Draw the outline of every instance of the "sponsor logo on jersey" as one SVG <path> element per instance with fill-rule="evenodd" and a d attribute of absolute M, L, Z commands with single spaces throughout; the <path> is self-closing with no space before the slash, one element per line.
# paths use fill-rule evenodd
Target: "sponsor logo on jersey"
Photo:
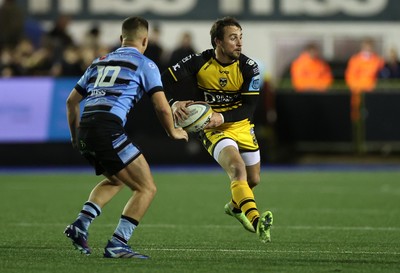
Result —
<path fill-rule="evenodd" d="M 173 64 L 172 68 L 174 71 L 178 71 L 176 70 L 180 69 L 180 65 L 178 63 L 174 65 Z"/>
<path fill-rule="evenodd" d="M 230 94 L 216 93 L 208 92 L 204 92 L 204 97 L 206 102 L 211 104 L 218 103 L 231 103 L 239 101 L 241 98 L 241 94 L 239 93 Z"/>
<path fill-rule="evenodd" d="M 254 145 L 258 145 L 258 140 L 257 142 L 256 136 L 254 130 L 254 128 L 251 128 L 250 131 L 250 133 L 252 137 L 253 143 Z"/>
<path fill-rule="evenodd" d="M 252 82 L 252 87 L 254 90 L 258 90 L 260 87 L 260 80 L 258 79 L 254 79 Z"/>
<path fill-rule="evenodd" d="M 151 69 L 154 69 L 158 67 L 153 63 L 153 62 L 149 62 L 148 65 Z"/>
<path fill-rule="evenodd" d="M 81 151 L 82 150 L 86 149 L 86 143 L 82 140 L 79 141 L 80 147 Z"/>
<path fill-rule="evenodd" d="M 104 96 L 106 95 L 106 91 L 102 89 L 94 89 L 90 92 L 89 97 L 97 97 Z"/>
<path fill-rule="evenodd" d="M 246 61 L 246 65 L 247 64 L 251 66 L 255 65 L 255 61 L 251 59 L 249 59 Z"/>
<path fill-rule="evenodd" d="M 188 61 L 192 58 L 193 55 L 189 55 L 185 57 L 181 60 L 182 62 L 183 63 L 184 63 Z"/>

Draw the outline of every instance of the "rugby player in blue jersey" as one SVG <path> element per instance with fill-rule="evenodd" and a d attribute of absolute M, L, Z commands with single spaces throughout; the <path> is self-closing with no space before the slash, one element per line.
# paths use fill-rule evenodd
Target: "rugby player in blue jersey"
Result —
<path fill-rule="evenodd" d="M 93 166 L 97 175 L 104 175 L 105 179 L 94 187 L 77 218 L 72 224 L 68 225 L 64 232 L 78 250 L 87 255 L 91 253 L 88 243 L 88 230 L 91 223 L 100 214 L 102 209 L 124 186 L 128 186 L 132 191 L 132 195 L 126 204 L 114 233 L 104 249 L 104 258 L 138 258 L 145 259 L 149 257 L 135 252 L 128 244 L 129 240 L 152 201 L 156 192 L 156 187 L 148 163 L 138 147 L 129 139 L 124 130 L 128 113 L 141 98 L 145 94 L 149 96 L 159 120 L 170 138 L 188 140 L 188 135 L 183 129 L 174 127 L 172 112 L 164 93 L 159 70 L 155 63 L 143 55 L 148 43 L 148 23 L 145 19 L 138 17 L 129 17 L 122 22 L 121 47 L 110 53 L 94 60 L 72 90 L 67 100 L 67 115 L 70 131 L 72 144 Z M 80 116 L 80 102 L 85 99 L 83 112 Z"/>

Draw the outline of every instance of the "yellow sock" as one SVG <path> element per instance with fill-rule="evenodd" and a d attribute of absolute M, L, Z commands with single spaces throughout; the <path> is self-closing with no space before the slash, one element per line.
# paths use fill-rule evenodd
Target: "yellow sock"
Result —
<path fill-rule="evenodd" d="M 245 215 L 249 221 L 253 224 L 254 221 L 259 218 L 259 214 L 254 197 L 253 191 L 250 188 L 247 182 L 248 181 L 233 181 L 231 184 L 231 188 L 232 198 L 233 202 L 237 204 L 241 210 Z"/>
<path fill-rule="evenodd" d="M 241 209 L 240 208 L 233 199 L 231 199 L 230 204 L 231 207 L 233 212 L 236 213 L 241 213 Z"/>

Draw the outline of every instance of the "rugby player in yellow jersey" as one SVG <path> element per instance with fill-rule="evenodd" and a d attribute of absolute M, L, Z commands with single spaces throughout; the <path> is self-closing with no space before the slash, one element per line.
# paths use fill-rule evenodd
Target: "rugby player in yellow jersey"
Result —
<path fill-rule="evenodd" d="M 179 101 L 170 100 L 173 105 L 175 119 L 184 119 L 187 115 L 186 107 L 194 100 L 204 101 L 211 105 L 213 112 L 210 123 L 199 135 L 203 145 L 229 176 L 232 200 L 225 205 L 225 213 L 234 217 L 240 221 L 246 230 L 256 233 L 262 242 L 271 242 L 270 231 L 273 220 L 272 212 L 268 211 L 260 213 L 257 207 L 252 189 L 260 182 L 260 153 L 252 121 L 259 94 L 260 84 L 260 75 L 257 63 L 242 53 L 242 29 L 237 20 L 231 17 L 226 17 L 216 21 L 212 26 L 210 33 L 213 49 L 206 50 L 199 54 L 193 54 L 186 57 L 176 64 L 169 67 L 162 75 L 162 79 L 165 90 L 175 97 L 188 89 L 179 88 L 179 83 L 194 79 L 196 85 L 194 97 Z"/>

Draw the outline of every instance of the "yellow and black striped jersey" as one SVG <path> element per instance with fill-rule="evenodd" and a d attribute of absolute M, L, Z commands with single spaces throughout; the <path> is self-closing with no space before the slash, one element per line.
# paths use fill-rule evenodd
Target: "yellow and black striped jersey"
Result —
<path fill-rule="evenodd" d="M 176 64 L 168 68 L 162 75 L 162 80 L 167 93 L 172 89 L 172 93 L 176 92 L 173 85 L 188 78 L 196 82 L 197 99 L 203 100 L 210 104 L 213 110 L 223 114 L 225 122 L 233 122 L 247 119 L 252 120 L 260 90 L 260 77 L 258 65 L 255 61 L 242 54 L 235 62 L 228 64 L 221 64 L 215 57 L 214 50 L 210 49 L 198 54 L 193 54 L 186 57 Z"/>

